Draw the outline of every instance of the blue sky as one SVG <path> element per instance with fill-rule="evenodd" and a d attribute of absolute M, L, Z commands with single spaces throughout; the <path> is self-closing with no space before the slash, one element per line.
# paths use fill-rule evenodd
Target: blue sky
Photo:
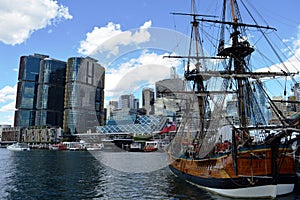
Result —
<path fill-rule="evenodd" d="M 107 70 L 106 95 L 111 95 L 118 84 L 123 86 L 138 76 L 141 77 L 153 75 L 161 75 L 148 81 L 150 85 L 158 79 L 163 78 L 168 74 L 169 67 L 181 65 L 179 61 L 164 61 L 160 59 L 158 54 L 167 54 L 174 51 L 179 54 L 187 50 L 183 47 L 178 48 L 178 45 L 186 46 L 187 39 L 189 34 L 189 18 L 170 15 L 170 12 L 190 12 L 190 1 L 184 0 L 112 0 L 106 1 L 90 0 L 0 0 L 0 69 L 1 73 L 0 86 L 0 124 L 13 124 L 15 97 L 19 60 L 20 56 L 39 53 L 48 55 L 52 58 L 66 61 L 69 57 L 78 56 L 90 56 L 98 59 L 100 64 L 106 67 L 108 64 L 112 64 Z M 300 0 L 273 1 L 269 0 L 244 0 L 244 2 L 250 2 L 264 17 L 268 24 L 278 29 L 277 33 L 281 38 L 286 40 L 288 45 L 298 54 L 300 45 L 300 17 L 299 10 Z M 214 10 L 213 3 L 221 5 L 220 0 L 212 0 L 206 5 L 204 0 L 196 0 L 200 13 L 211 14 Z M 158 66 L 145 74 L 133 67 L 143 66 L 147 68 L 150 64 Z M 135 90 L 132 85 L 128 84 L 129 89 Z M 152 51 L 147 48 L 153 49 L 158 51 Z M 133 56 L 136 52 L 138 56 Z M 136 82 L 142 81 L 137 79 Z"/>

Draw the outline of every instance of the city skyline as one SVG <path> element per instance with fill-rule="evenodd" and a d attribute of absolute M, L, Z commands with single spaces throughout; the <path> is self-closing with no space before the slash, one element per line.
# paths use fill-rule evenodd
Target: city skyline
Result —
<path fill-rule="evenodd" d="M 80 57 L 91 56 L 99 60 L 99 64 L 103 65 L 107 70 L 105 87 L 106 91 L 105 96 L 110 97 L 120 94 L 114 90 L 119 85 L 126 86 L 125 90 L 137 91 L 131 87 L 139 83 L 143 85 L 153 85 L 155 81 L 163 79 L 168 73 L 170 67 L 182 65 L 179 61 L 162 60 L 162 56 L 174 52 L 186 52 L 185 42 L 180 43 L 183 49 L 174 49 L 178 44 L 173 42 L 188 40 L 189 30 L 189 18 L 172 16 L 169 12 L 185 12 L 190 10 L 190 2 L 174 1 L 169 0 L 165 1 L 135 0 L 130 2 L 118 1 L 101 2 L 94 0 L 73 2 L 65 0 L 55 1 L 51 0 L 17 1 L 5 0 L 0 2 L 1 11 L 0 22 L 3 28 L 0 34 L 0 49 L 2 53 L 0 59 L 0 68 L 2 75 L 0 85 L 0 124 L 13 124 L 15 105 L 19 58 L 24 55 L 39 53 L 49 55 L 53 58 L 66 61 L 70 57 L 76 56 Z M 278 35 L 287 42 L 288 47 L 299 55 L 299 25 L 300 17 L 297 9 L 300 4 L 297 0 L 290 0 L 283 4 L 265 1 L 255 0 L 251 2 L 259 11 L 263 11 L 265 18 L 269 25 L 278 29 Z M 212 13 L 209 6 L 201 7 L 201 1 L 198 2 L 199 13 Z M 147 40 L 150 38 L 157 38 L 158 32 L 162 39 L 157 43 Z M 140 79 L 132 79 L 132 74 L 139 74 Z M 171 32 L 180 32 L 174 37 L 170 37 Z M 148 76 L 152 78 L 145 81 Z M 153 50 L 148 49 L 153 46 Z"/>

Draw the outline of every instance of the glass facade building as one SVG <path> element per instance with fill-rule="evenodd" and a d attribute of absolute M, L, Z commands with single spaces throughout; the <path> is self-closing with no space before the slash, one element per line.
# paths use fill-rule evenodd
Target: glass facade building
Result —
<path fill-rule="evenodd" d="M 50 59 L 48 55 L 34 54 L 35 55 L 23 56 L 20 59 L 18 82 L 16 105 L 14 124 L 16 126 L 28 127 L 29 126 L 62 126 L 63 115 L 63 111 L 65 76 L 66 62 Z"/>
<path fill-rule="evenodd" d="M 37 54 L 26 56 L 21 56 L 19 65 L 18 84 L 17 88 L 16 107 L 14 122 L 14 126 L 34 126 L 35 124 L 36 109 L 37 93 L 39 74 L 40 67 L 40 63 L 44 58 L 48 58 L 49 56 Z"/>
<path fill-rule="evenodd" d="M 81 133 L 87 132 L 88 130 L 95 131 L 97 126 L 104 124 L 104 89 L 105 69 L 97 63 L 97 60 L 89 57 L 84 58 L 80 57 L 73 57 L 68 59 L 66 71 L 65 99 L 64 106 L 64 121 L 63 128 L 64 132 L 72 134 Z"/>
<path fill-rule="evenodd" d="M 66 62 L 61 61 L 53 59 L 45 58 L 40 63 L 40 70 L 38 82 L 37 95 L 37 100 L 35 120 L 35 125 L 38 126 L 46 125 L 62 127 L 63 125 L 64 98 L 66 66 Z"/>
<path fill-rule="evenodd" d="M 119 99 L 119 103 L 118 103 L 120 106 L 120 108 L 125 109 L 129 108 L 132 109 L 138 109 L 136 108 L 135 107 L 134 100 L 135 98 L 133 94 L 123 94 L 125 95 L 121 95 Z"/>
<path fill-rule="evenodd" d="M 14 121 L 14 126 L 28 127 L 33 126 L 37 126 L 62 127 L 64 133 L 74 134 L 77 133 L 83 133 L 89 130 L 95 131 L 95 126 L 103 125 L 105 120 L 104 103 L 104 89 L 105 69 L 99 65 L 95 59 L 88 57 L 87 58 L 77 57 L 69 58 L 67 62 L 62 61 L 50 58 L 46 55 L 34 54 L 35 55 L 23 56 L 20 59 L 18 81 L 15 116 Z"/>

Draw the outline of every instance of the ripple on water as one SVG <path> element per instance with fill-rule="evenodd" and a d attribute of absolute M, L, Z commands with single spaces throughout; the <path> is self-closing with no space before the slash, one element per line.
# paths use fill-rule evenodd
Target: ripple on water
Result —
<path fill-rule="evenodd" d="M 102 163 L 94 157 L 88 152 L 63 152 L 47 151 L 13 152 L 8 151 L 5 149 L 0 149 L 0 199 L 24 200 L 25 199 L 39 199 L 48 200 L 57 199 L 61 200 L 104 199 L 114 200 L 123 199 L 168 199 L 175 200 L 212 199 L 217 200 L 230 199 L 208 193 L 197 188 L 187 183 L 171 174 L 167 167 L 165 167 L 145 173 L 130 173 L 113 169 Z M 296 199 L 296 195 L 290 195 L 283 198 L 285 200 Z M 141 165 L 145 164 L 141 158 Z"/>

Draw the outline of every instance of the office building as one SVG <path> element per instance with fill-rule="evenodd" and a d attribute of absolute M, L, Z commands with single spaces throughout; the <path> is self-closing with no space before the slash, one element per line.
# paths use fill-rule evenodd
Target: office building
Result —
<path fill-rule="evenodd" d="M 118 109 L 118 104 L 119 106 L 118 101 L 112 101 L 114 100 L 110 101 L 109 102 L 109 106 L 111 110 L 115 110 Z"/>
<path fill-rule="evenodd" d="M 63 127 L 63 131 L 70 134 L 83 133 L 89 131 L 95 132 L 95 127 L 104 124 L 104 89 L 105 69 L 97 63 L 97 60 L 89 57 L 84 58 L 82 57 L 73 57 L 68 59 L 66 71 L 65 101 Z"/>
<path fill-rule="evenodd" d="M 154 95 L 154 90 L 151 88 L 144 88 L 142 91 L 142 106 L 145 110 L 146 108 L 146 115 L 153 115 L 155 113 L 154 106 L 154 100 L 155 102 Z"/>
<path fill-rule="evenodd" d="M 133 109 L 138 110 L 139 108 L 139 99 L 138 98 L 134 98 L 133 103 Z"/>
<path fill-rule="evenodd" d="M 133 94 L 124 94 L 126 95 L 121 95 L 119 99 L 119 108 L 124 109 L 128 109 L 126 108 L 133 109 L 134 109 L 134 100 L 135 98 Z"/>
<path fill-rule="evenodd" d="M 287 106 L 285 102 L 284 104 L 284 100 L 282 96 L 275 96 L 271 99 L 274 101 L 275 105 L 276 108 L 285 116 L 287 116 Z M 281 123 L 278 117 L 278 115 L 272 108 L 271 110 L 271 114 L 272 118 L 270 120 L 270 124 L 277 124 L 279 125 Z"/>
<path fill-rule="evenodd" d="M 14 126 L 19 127 L 63 127 L 63 133 L 73 134 L 85 132 L 89 130 L 95 130 L 95 126 L 103 125 L 105 120 L 104 105 L 104 77 L 105 72 L 104 68 L 99 65 L 96 60 L 89 57 L 86 58 L 78 57 L 69 58 L 67 62 L 62 61 L 50 58 L 48 55 L 34 54 L 35 55 L 23 56 L 20 59 L 15 117 L 14 122 Z"/>
<path fill-rule="evenodd" d="M 50 59 L 48 55 L 34 54 L 35 55 L 23 56 L 20 59 L 18 81 L 15 116 L 14 121 L 14 126 L 24 127 L 45 125 L 58 126 L 62 126 L 63 106 L 64 93 L 65 71 L 66 62 Z"/>
<path fill-rule="evenodd" d="M 46 59 L 41 60 L 37 92 L 36 114 L 35 119 L 35 126 L 45 126 L 43 125 L 51 126 L 55 126 L 62 127 L 63 123 L 64 98 L 65 82 L 66 66 L 66 62 L 48 58 L 44 58 Z"/>
<path fill-rule="evenodd" d="M 188 95 L 180 92 L 185 91 L 186 84 L 182 79 L 173 77 L 173 78 L 169 79 L 165 79 L 160 81 L 155 82 L 156 93 L 155 108 L 155 114 L 157 115 L 161 115 L 170 116 L 177 115 L 180 111 L 181 113 L 181 109 L 184 109 L 184 102 L 182 106 L 182 100 L 180 99 L 185 99 Z M 173 122 L 176 119 L 172 119 Z M 172 73 L 171 76 L 172 77 Z"/>
<path fill-rule="evenodd" d="M 294 92 L 295 100 L 298 102 L 300 102 L 300 83 L 296 83 L 294 86 L 293 90 Z M 297 104 L 296 105 L 296 112 L 300 112 L 300 107 L 299 103 Z"/>
<path fill-rule="evenodd" d="M 239 123 L 238 106 L 238 101 L 236 97 L 237 96 L 233 96 L 233 98 L 232 99 L 227 101 L 226 106 L 226 117 L 229 123 L 232 124 L 237 124 Z"/>
<path fill-rule="evenodd" d="M 248 116 L 251 120 L 252 124 L 255 125 L 262 124 L 267 125 L 269 120 L 271 119 L 271 115 L 270 110 L 268 110 L 267 100 L 265 97 L 265 93 L 264 89 L 265 87 L 264 83 L 260 82 L 252 82 L 252 86 L 255 92 L 253 92 L 252 96 L 251 94 L 246 97 L 247 101 L 252 105 L 250 106 L 252 109 Z"/>

